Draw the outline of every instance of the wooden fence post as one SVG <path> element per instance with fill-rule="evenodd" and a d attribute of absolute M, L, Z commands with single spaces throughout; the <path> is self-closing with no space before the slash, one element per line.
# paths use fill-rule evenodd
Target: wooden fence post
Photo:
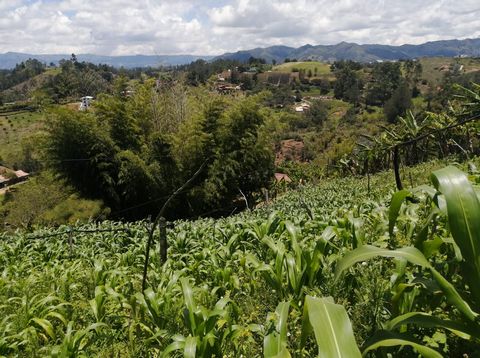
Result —
<path fill-rule="evenodd" d="M 68 232 L 69 247 L 70 253 L 70 257 L 73 257 L 73 231 L 72 227 L 69 227 Z"/>
<path fill-rule="evenodd" d="M 210 158 L 207 158 L 202 164 L 197 171 L 193 174 L 191 178 L 189 179 L 170 196 L 164 204 L 152 225 L 151 225 L 148 233 L 148 237 L 146 246 L 144 267 L 143 271 L 142 286 L 142 292 L 145 291 L 148 272 L 148 268 L 150 252 L 150 248 L 152 244 L 154 232 L 157 226 L 163 217 L 165 221 L 164 214 L 167 207 L 172 200 L 187 187 L 196 179 L 206 165 Z M 164 246 L 165 254 L 165 260 L 166 258 L 166 251 L 167 249 L 166 244 Z M 165 243 L 166 243 L 166 234 L 165 236 Z"/>
<path fill-rule="evenodd" d="M 159 246 L 160 264 L 162 265 L 166 262 L 167 258 L 167 251 L 168 247 L 167 236 L 167 223 L 165 218 L 164 217 L 160 217 L 159 222 L 159 231 L 160 235 L 159 242 Z"/>

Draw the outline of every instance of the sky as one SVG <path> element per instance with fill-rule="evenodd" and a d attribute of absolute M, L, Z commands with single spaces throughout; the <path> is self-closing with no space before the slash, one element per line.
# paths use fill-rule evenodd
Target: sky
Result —
<path fill-rule="evenodd" d="M 435 40 L 473 38 L 480 38 L 480 0 L 318 0 L 217 0 L 58 0 L 0 0 L 0 53 L 12 51 L 34 54 L 50 54 L 89 53 L 102 55 L 167 54 L 217 55 L 222 53 L 275 45 L 284 45 L 297 47 L 307 44 L 318 45 L 335 44 L 343 41 L 361 43 L 375 43 L 397 45 L 408 43 L 417 44 Z"/>

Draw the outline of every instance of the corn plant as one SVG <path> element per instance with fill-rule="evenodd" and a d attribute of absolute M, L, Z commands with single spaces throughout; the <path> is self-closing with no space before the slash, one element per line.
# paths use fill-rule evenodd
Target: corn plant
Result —
<path fill-rule="evenodd" d="M 182 278 L 181 283 L 184 297 L 185 307 L 183 314 L 185 325 L 189 333 L 187 337 L 180 335 L 173 336 L 174 342 L 167 347 L 163 353 L 166 357 L 171 352 L 178 350 L 183 350 L 184 357 L 205 357 L 220 356 L 225 344 L 229 342 L 229 338 L 232 334 L 235 328 L 230 321 L 230 314 L 228 306 L 231 302 L 228 297 L 221 298 L 215 305 L 214 309 L 210 310 L 195 303 L 193 289 L 189 283 L 187 278 Z"/>
<path fill-rule="evenodd" d="M 60 345 L 54 347 L 50 353 L 52 357 L 72 358 L 77 357 L 87 356 L 85 353 L 85 349 L 92 343 L 93 339 L 89 336 L 91 332 L 99 330 L 104 326 L 107 326 L 103 323 L 96 323 L 91 325 L 85 329 L 75 330 L 73 328 L 74 322 L 70 321 L 67 326 L 67 330 L 63 339 Z"/>
<path fill-rule="evenodd" d="M 145 223 L 102 222 L 75 225 L 70 228 L 75 234 L 75 251 L 70 255 L 66 227 L 37 229 L 33 232 L 0 233 L 0 356 L 174 356 L 219 357 L 358 356 L 359 351 L 370 357 L 394 353 L 400 356 L 437 356 L 441 353 L 447 356 L 475 355 L 478 341 L 478 296 L 472 283 L 477 281 L 478 265 L 469 263 L 476 257 L 477 229 L 461 230 L 451 222 L 455 217 L 452 207 L 467 208 L 464 222 L 475 222 L 476 215 L 462 194 L 451 200 L 446 186 L 459 182 L 468 190 L 465 180 L 455 176 L 445 181 L 437 171 L 438 185 L 399 192 L 390 200 L 394 185 L 388 173 L 372 175 L 369 192 L 363 178 L 333 179 L 286 193 L 268 205 L 226 218 L 176 222 L 168 232 L 169 251 L 167 260 L 160 268 L 158 250 L 153 250 L 146 289 L 141 290 L 146 236 Z M 431 163 L 411 170 L 413 176 L 420 177 L 440 163 Z M 367 259 L 378 256 L 395 257 L 395 264 L 382 258 L 381 265 L 370 266 Z M 459 241 L 458 231 L 470 238 L 467 245 Z M 361 263 L 353 272 L 349 268 L 361 257 Z"/>
<path fill-rule="evenodd" d="M 386 332 L 381 332 L 371 341 L 368 350 L 384 345 L 394 345 L 390 337 L 395 329 L 410 324 L 426 327 L 447 329 L 463 337 L 468 337 L 474 339 L 480 339 L 480 326 L 478 322 L 479 313 L 475 308 L 480 297 L 478 288 L 480 260 L 480 204 L 477 194 L 464 173 L 452 166 L 432 173 L 432 180 L 437 190 L 434 196 L 435 209 L 446 212 L 450 229 L 454 242 L 459 248 L 462 256 L 461 269 L 462 275 L 467 285 L 468 297 L 462 296 L 454 285 L 444 277 L 424 255 L 421 251 L 414 247 L 407 247 L 395 250 L 388 250 L 366 245 L 348 253 L 337 265 L 337 277 L 345 270 L 357 262 L 364 261 L 379 256 L 399 258 L 408 261 L 429 271 L 450 304 L 456 308 L 462 315 L 462 319 L 443 319 L 424 312 L 410 312 L 394 318 L 385 324 Z M 399 203 L 410 194 L 403 192 L 398 192 L 394 197 L 390 215 L 390 232 L 393 233 L 393 223 L 398 215 Z M 398 341 L 397 344 L 411 344 L 422 354 L 422 348 L 416 343 L 410 338 L 405 338 L 402 342 Z M 441 356 L 437 353 L 428 352 L 429 356 Z"/>

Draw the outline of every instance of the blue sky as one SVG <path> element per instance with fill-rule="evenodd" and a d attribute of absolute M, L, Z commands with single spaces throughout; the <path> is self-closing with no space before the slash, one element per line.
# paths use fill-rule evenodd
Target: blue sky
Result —
<path fill-rule="evenodd" d="M 269 0 L 169 0 L 0 0 L 0 53 L 10 51 L 34 53 L 91 53 L 109 55 L 140 54 L 181 54 L 214 55 L 226 52 L 263 46 L 277 45 L 300 46 L 306 44 L 332 44 L 344 41 L 362 43 L 376 43 L 397 45 L 408 43 L 414 44 L 443 39 L 480 37 L 480 0 L 474 0 L 365 0 L 361 1 L 345 0 Z"/>

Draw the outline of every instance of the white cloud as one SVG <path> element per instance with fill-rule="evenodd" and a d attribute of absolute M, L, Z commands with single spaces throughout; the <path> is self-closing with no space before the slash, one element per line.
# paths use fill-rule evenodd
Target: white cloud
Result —
<path fill-rule="evenodd" d="M 13 51 L 35 53 L 70 53 L 123 54 L 172 54 L 176 53 L 215 54 L 260 46 L 279 45 L 300 46 L 304 44 L 331 44 L 343 41 L 363 43 L 383 43 L 387 44 L 420 43 L 432 40 L 473 37 L 480 37 L 480 3 L 476 0 L 455 1 L 451 0 L 410 0 L 406 1 L 386 0 L 340 0 L 336 1 L 318 0 L 177 0 L 173 2 L 162 0 L 108 0 L 0 0 L 0 52 Z"/>

